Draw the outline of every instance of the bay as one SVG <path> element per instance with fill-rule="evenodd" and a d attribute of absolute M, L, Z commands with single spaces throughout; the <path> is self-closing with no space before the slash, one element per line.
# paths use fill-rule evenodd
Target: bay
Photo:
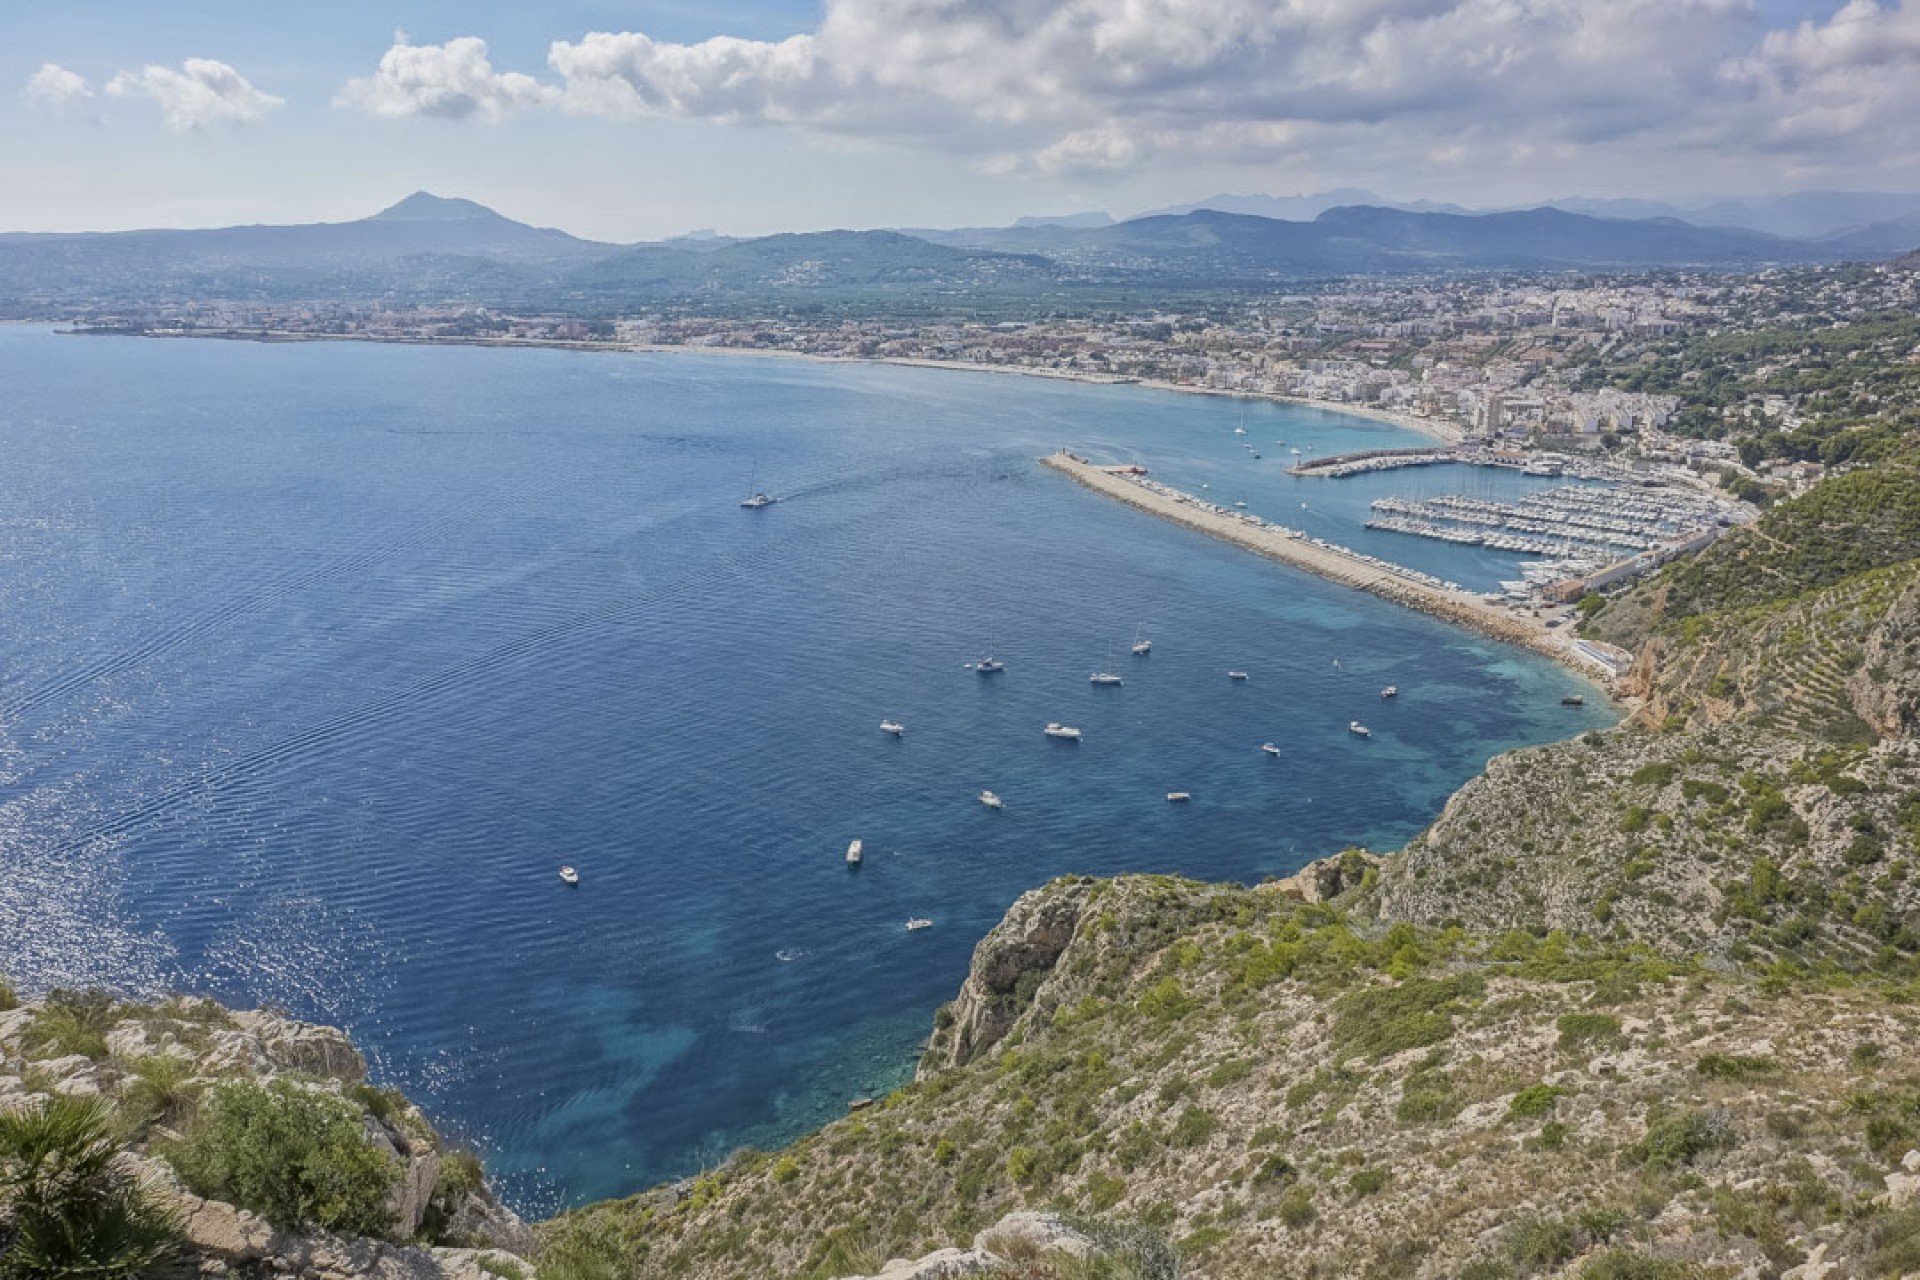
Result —
<path fill-rule="evenodd" d="M 1401 428 L 1317 409 L 954 371 L 686 355 L 86 338 L 0 327 L 0 970 L 33 991 L 57 984 L 202 992 L 347 1026 L 391 1082 L 485 1154 L 516 1204 L 534 1213 L 692 1173 L 742 1144 L 775 1145 L 906 1079 L 935 1007 L 959 987 L 972 946 L 1021 892 L 1057 875 L 1146 871 L 1252 881 L 1353 844 L 1390 849 L 1418 831 L 1491 754 L 1607 724 L 1614 713 L 1569 671 L 1124 509 L 1036 465 L 1053 448 L 1144 462 L 1169 481 L 1478 587 L 1512 575 L 1512 559 L 1360 529 L 1370 498 L 1453 481 L 1504 496 L 1547 483 L 1515 475 L 1307 480 L 1284 475 L 1291 447 L 1327 452 L 1420 443 Z M 966 666 L 991 640 L 1007 671 L 985 678 Z M 1077 747 L 1041 736 L 1050 719 L 1082 728 Z M 780 496 L 772 508 L 741 510 L 750 481 Z M 1086 675 L 1112 662 L 1125 685 L 1095 689 Z M 841 857 L 853 837 L 867 846 L 858 872 Z"/>

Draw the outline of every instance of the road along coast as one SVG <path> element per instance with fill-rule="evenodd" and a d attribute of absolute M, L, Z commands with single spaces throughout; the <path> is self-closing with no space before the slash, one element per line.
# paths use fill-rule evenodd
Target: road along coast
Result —
<path fill-rule="evenodd" d="M 1095 465 L 1064 450 L 1042 459 L 1043 464 L 1104 495 L 1168 521 L 1496 639 L 1525 647 L 1555 660 L 1603 686 L 1607 683 L 1600 672 L 1573 649 L 1573 637 L 1545 627 L 1539 620 L 1517 616 L 1503 607 L 1486 604 L 1475 593 L 1308 536 L 1303 532 L 1216 505 L 1148 479 L 1143 467 Z"/>

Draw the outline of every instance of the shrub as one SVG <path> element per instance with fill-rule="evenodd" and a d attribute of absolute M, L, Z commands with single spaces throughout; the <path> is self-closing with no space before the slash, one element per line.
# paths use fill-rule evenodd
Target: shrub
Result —
<path fill-rule="evenodd" d="M 1117 1176 L 1101 1173 L 1094 1173 L 1087 1178 L 1084 1189 L 1089 1203 L 1096 1212 L 1103 1212 L 1111 1208 L 1124 1197 L 1127 1183 Z"/>
<path fill-rule="evenodd" d="M 367 1143 L 361 1110 L 341 1098 L 278 1080 L 265 1084 L 235 1081 L 210 1090 L 187 1137 L 162 1152 L 190 1188 L 203 1197 L 228 1201 L 284 1226 L 314 1226 L 376 1236 L 392 1229 L 386 1198 L 401 1174 L 398 1164 Z"/>
<path fill-rule="evenodd" d="M 1667 785 L 1678 773 L 1677 765 L 1666 762 L 1651 762 L 1636 770 L 1629 780 L 1632 784 L 1659 787 Z"/>
<path fill-rule="evenodd" d="M 1297 1230 L 1309 1225 L 1317 1218 L 1317 1213 L 1312 1203 L 1313 1193 L 1311 1188 L 1303 1184 L 1294 1184 L 1282 1197 L 1277 1207 L 1277 1215 L 1288 1228 Z"/>
<path fill-rule="evenodd" d="M 1877 1276 L 1902 1276 L 1920 1269 L 1920 1209 L 1907 1209 L 1886 1216 L 1874 1226 L 1870 1234 L 1869 1274 Z"/>
<path fill-rule="evenodd" d="M 97 1098 L 54 1095 L 34 1106 L 0 1112 L 0 1204 L 8 1221 L 0 1242 L 0 1274 L 15 1280 L 124 1280 L 149 1269 L 174 1251 L 179 1229 L 173 1217 L 151 1199 L 145 1189 L 114 1166 L 121 1147 L 111 1139 L 112 1115 L 107 1103 Z"/>
<path fill-rule="evenodd" d="M 1559 1032 L 1558 1047 L 1564 1051 L 1571 1051 L 1587 1045 L 1618 1045 L 1622 1040 L 1620 1019 L 1612 1015 L 1592 1013 L 1570 1013 L 1558 1017 L 1556 1025 Z"/>
<path fill-rule="evenodd" d="M 1628 1151 L 1627 1158 L 1635 1162 L 1662 1169 L 1674 1169 L 1691 1163 L 1702 1154 L 1734 1145 L 1735 1138 L 1727 1112 L 1717 1109 L 1693 1110 L 1650 1117 L 1644 1139 Z"/>
<path fill-rule="evenodd" d="M 1407 1049 L 1439 1044 L 1453 1035 L 1453 1011 L 1463 1000 L 1479 995 L 1484 984 L 1471 974 L 1445 979 L 1410 977 L 1396 985 L 1372 987 L 1343 996 L 1336 1002 L 1332 1036 L 1337 1054 L 1344 1056 L 1357 1052 L 1379 1059 Z"/>
<path fill-rule="evenodd" d="M 1218 1128 L 1218 1121 L 1211 1111 L 1195 1107 L 1188 1107 L 1172 1127 L 1168 1140 L 1177 1147 L 1192 1147 L 1200 1145 L 1213 1135 Z"/>
<path fill-rule="evenodd" d="M 1582 1265 L 1578 1273 L 1579 1280 L 1689 1280 L 1695 1273 L 1687 1264 L 1674 1260 L 1656 1258 L 1623 1250 L 1609 1250 L 1590 1259 Z"/>
<path fill-rule="evenodd" d="M 1559 1098 L 1566 1095 L 1568 1091 L 1560 1087 L 1542 1083 L 1527 1087 L 1517 1092 L 1510 1101 L 1506 1116 L 1511 1120 L 1523 1120 L 1540 1118 L 1551 1114 Z"/>
<path fill-rule="evenodd" d="M 83 991 L 54 990 L 26 1028 L 23 1039 L 27 1048 L 41 1057 L 79 1055 L 98 1060 L 107 1055 L 105 1034 L 117 1020 L 117 1005 L 108 993 L 96 989 Z"/>
<path fill-rule="evenodd" d="M 11 1011 L 19 1006 L 19 1001 L 15 990 L 12 985 L 3 978 L 0 978 L 0 1012 Z"/>
<path fill-rule="evenodd" d="M 1377 1193 L 1385 1187 L 1390 1179 L 1389 1171 L 1376 1168 L 1359 1170 L 1351 1176 L 1348 1184 L 1350 1189 L 1356 1197 L 1363 1197 Z"/>
<path fill-rule="evenodd" d="M 771 1172 L 771 1176 L 776 1183 L 784 1185 L 794 1180 L 800 1174 L 800 1167 L 797 1161 L 791 1156 L 783 1156 L 775 1164 Z"/>
<path fill-rule="evenodd" d="M 177 1127 L 188 1113 L 199 1087 L 194 1078 L 194 1063 L 179 1054 L 163 1053 L 140 1057 L 129 1064 L 131 1075 L 121 1093 L 121 1105 L 128 1120 L 137 1128 L 159 1123 Z"/>
<path fill-rule="evenodd" d="M 1768 1056 L 1706 1054 L 1696 1064 L 1697 1073 L 1706 1077 L 1718 1079 L 1743 1080 L 1776 1074 L 1781 1070 L 1778 1062 Z"/>
<path fill-rule="evenodd" d="M 1506 1240 L 1507 1254 L 1514 1262 L 1524 1266 L 1543 1267 L 1565 1262 L 1578 1255 L 1582 1246 L 1580 1231 L 1571 1223 L 1559 1219 L 1526 1218 L 1515 1223 L 1509 1231 Z"/>

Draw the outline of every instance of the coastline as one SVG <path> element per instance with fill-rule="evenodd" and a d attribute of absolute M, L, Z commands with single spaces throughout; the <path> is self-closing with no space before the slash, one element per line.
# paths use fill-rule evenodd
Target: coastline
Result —
<path fill-rule="evenodd" d="M 1163 486 L 1148 487 L 1130 470 L 1098 466 L 1063 450 L 1039 461 L 1087 488 L 1146 513 L 1335 582 L 1500 641 L 1526 648 L 1571 669 L 1623 705 L 1631 705 L 1618 689 L 1572 649 L 1572 637 L 1488 605 L 1471 592 L 1450 589 L 1382 568 L 1353 552 L 1309 538 L 1299 531 L 1220 511 L 1211 504 Z"/>
<path fill-rule="evenodd" d="M 1449 444 L 1457 444 L 1467 432 L 1457 424 L 1366 406 L 1251 390 L 1196 386 L 1159 380 L 1034 367 L 937 360 L 920 357 L 887 357 L 827 354 L 762 348 L 653 343 L 610 343 L 565 339 L 376 336 L 360 334 L 326 334 L 286 330 L 178 330 L 132 332 L 68 330 L 75 334 L 97 333 L 102 336 L 217 339 L 262 342 L 354 342 L 425 346 L 466 346 L 647 354 L 683 354 L 790 360 L 829 364 L 866 364 L 1031 377 L 1101 386 L 1137 386 L 1151 390 L 1289 404 L 1381 422 Z"/>

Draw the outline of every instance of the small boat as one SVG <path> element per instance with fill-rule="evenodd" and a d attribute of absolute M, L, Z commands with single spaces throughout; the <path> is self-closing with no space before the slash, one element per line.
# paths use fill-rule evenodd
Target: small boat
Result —
<path fill-rule="evenodd" d="M 1190 793 L 1183 791 L 1171 791 L 1166 794 L 1166 800 L 1171 803 L 1188 802 L 1191 798 Z"/>
<path fill-rule="evenodd" d="M 983 790 L 979 796 L 979 801 L 984 805 L 992 809 L 998 810 L 1003 808 L 1003 801 L 996 793 L 990 790 Z"/>
<path fill-rule="evenodd" d="M 1131 653 L 1136 656 L 1144 656 L 1150 653 L 1152 646 L 1152 641 L 1141 634 L 1142 629 L 1137 626 L 1135 638 L 1131 646 Z"/>
<path fill-rule="evenodd" d="M 1562 706 L 1576 707 L 1580 707 L 1584 706 L 1584 696 L 1576 694 L 1563 697 L 1560 701 Z"/>
<path fill-rule="evenodd" d="M 847 849 L 845 859 L 848 866 L 860 866 L 863 856 L 863 840 L 855 838 L 851 841 Z"/>
<path fill-rule="evenodd" d="M 1371 734 L 1371 730 L 1357 721 L 1350 721 L 1348 728 L 1350 734 L 1365 738 L 1370 738 Z"/>
<path fill-rule="evenodd" d="M 1056 722 L 1049 722 L 1043 731 L 1045 736 L 1074 741 L 1079 741 L 1082 736 L 1081 731 L 1077 728 Z"/>
<path fill-rule="evenodd" d="M 878 728 L 884 733 L 898 737 L 904 735 L 904 724 L 891 720 L 883 720 Z"/>
<path fill-rule="evenodd" d="M 910 931 L 916 931 L 930 928 L 933 923 L 931 919 L 925 918 L 911 918 L 905 924 L 905 930 Z"/>
<path fill-rule="evenodd" d="M 1277 745 L 1271 742 L 1262 743 L 1261 749 L 1264 753 L 1272 757 L 1278 757 L 1281 753 Z"/>
<path fill-rule="evenodd" d="M 1229 679 L 1235 681 L 1245 681 L 1250 677 L 1246 671 L 1231 670 L 1226 673 Z"/>
<path fill-rule="evenodd" d="M 757 489 L 757 461 L 756 459 L 749 486 L 749 496 L 740 503 L 741 507 L 749 509 L 759 509 L 773 504 L 777 499 L 766 493 Z"/>
<path fill-rule="evenodd" d="M 1243 500 L 1234 502 L 1235 509 L 1246 509 L 1248 504 Z"/>
<path fill-rule="evenodd" d="M 576 870 L 570 865 L 562 865 L 559 869 L 559 878 L 566 884 L 570 886 L 577 886 L 580 878 Z"/>
<path fill-rule="evenodd" d="M 1123 680 L 1120 675 L 1110 672 L 1093 672 L 1089 678 L 1091 684 L 1102 686 L 1119 686 L 1123 684 Z"/>
<path fill-rule="evenodd" d="M 1381 697 L 1384 699 L 1390 699 L 1396 697 L 1399 691 L 1396 685 L 1388 685 L 1381 690 Z"/>
<path fill-rule="evenodd" d="M 1260 460 L 1262 456 L 1257 450 L 1250 453 L 1253 460 Z"/>
<path fill-rule="evenodd" d="M 974 664 L 974 669 L 981 675 L 1000 673 L 1004 670 L 1004 662 L 993 657 L 986 657 Z"/>
<path fill-rule="evenodd" d="M 1243 436 L 1247 434 L 1246 429 L 1242 426 L 1237 425 L 1234 429 L 1234 434 Z"/>

